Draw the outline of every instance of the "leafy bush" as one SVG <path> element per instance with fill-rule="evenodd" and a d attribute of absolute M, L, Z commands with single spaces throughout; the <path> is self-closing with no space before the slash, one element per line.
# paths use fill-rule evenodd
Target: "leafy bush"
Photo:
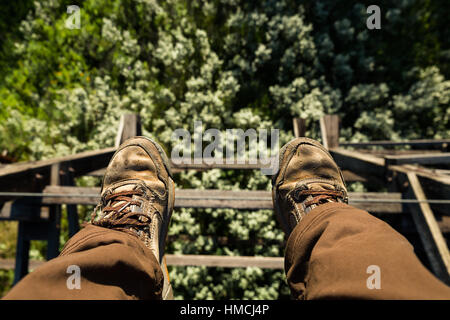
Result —
<path fill-rule="evenodd" d="M 174 144 L 170 136 L 177 127 L 193 131 L 194 121 L 201 120 L 205 128 L 281 128 L 280 145 L 292 138 L 291 118 L 295 116 L 307 118 L 308 136 L 319 138 L 317 120 L 324 114 L 339 114 L 342 118 L 341 138 L 350 142 L 377 139 L 444 138 L 450 137 L 449 114 L 450 85 L 449 42 L 445 2 L 424 0 L 381 1 L 382 30 L 366 29 L 366 2 L 320 0 L 316 1 L 267 0 L 258 2 L 233 0 L 184 1 L 128 0 L 92 0 L 78 1 L 81 11 L 81 30 L 65 28 L 67 0 L 17 3 L 28 15 L 5 35 L 0 58 L 0 151 L 17 160 L 34 160 L 112 146 L 121 114 L 132 111 L 141 114 L 145 134 L 158 140 L 170 151 Z M 205 210 L 183 209 L 175 213 L 170 233 L 169 253 L 282 256 L 282 234 L 275 222 L 272 211 Z M 234 270 L 193 267 L 170 269 L 177 298 L 263 298 L 274 299 L 288 297 L 283 272 L 251 268 Z M 258 172 L 232 172 L 213 170 L 206 172 L 184 172 L 177 176 L 178 186 L 185 188 L 248 189 L 270 189 L 269 178 Z M 235 243 L 219 243 L 218 236 L 242 240 Z M 6 30 L 5 24 L 0 24 L 0 30 Z"/>

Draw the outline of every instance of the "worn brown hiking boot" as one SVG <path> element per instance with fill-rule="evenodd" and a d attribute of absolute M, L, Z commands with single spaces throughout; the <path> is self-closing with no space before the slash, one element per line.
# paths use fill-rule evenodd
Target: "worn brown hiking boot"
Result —
<path fill-rule="evenodd" d="M 115 153 L 110 161 L 103 179 L 100 203 L 94 211 L 91 218 L 91 224 L 125 232 L 137 237 L 152 251 L 160 264 L 164 275 L 164 285 L 162 293 L 163 299 L 173 299 L 173 292 L 169 281 L 168 272 L 164 256 L 164 248 L 174 203 L 174 185 L 168 159 L 162 148 L 154 141 L 145 137 L 134 137 L 124 142 Z"/>
<path fill-rule="evenodd" d="M 279 156 L 279 169 L 272 179 L 272 194 L 275 212 L 278 220 L 287 236 L 288 236 L 304 216 L 310 211 L 321 204 L 331 202 L 340 202 L 347 203 L 348 199 L 347 192 L 342 174 L 340 170 L 327 150 L 317 141 L 307 138 L 297 138 L 292 140 L 281 148 Z"/>

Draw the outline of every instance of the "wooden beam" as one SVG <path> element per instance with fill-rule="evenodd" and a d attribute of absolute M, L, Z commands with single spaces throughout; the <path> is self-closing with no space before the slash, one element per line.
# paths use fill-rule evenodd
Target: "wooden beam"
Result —
<path fill-rule="evenodd" d="M 255 267 L 271 269 L 284 269 L 284 257 L 271 257 L 249 256 L 228 256 L 206 255 L 193 255 L 165 254 L 166 261 L 169 266 L 196 266 L 219 267 L 227 268 L 244 267 Z M 9 270 L 14 268 L 15 263 L 14 259 L 0 259 L 0 270 Z M 43 265 L 46 261 L 40 261 L 32 260 L 30 263 L 30 269 L 35 269 Z"/>
<path fill-rule="evenodd" d="M 223 163 L 213 163 L 214 159 L 203 159 L 203 163 L 196 164 L 192 163 L 174 163 L 171 159 L 171 167 L 175 170 L 207 170 L 214 169 L 237 170 L 250 170 L 266 168 L 271 164 L 263 164 L 257 159 L 250 159 L 246 160 L 246 163 L 225 163 L 225 159 L 223 159 Z"/>
<path fill-rule="evenodd" d="M 341 148 L 335 148 L 329 151 L 330 153 L 339 167 L 343 170 L 350 170 L 354 173 L 364 175 L 368 173 L 379 176 L 384 174 L 386 169 L 400 173 L 405 174 L 409 172 L 413 172 L 418 175 L 419 179 L 426 178 L 435 181 L 443 186 L 450 186 L 450 177 L 445 174 L 441 174 L 432 169 L 408 164 L 400 165 L 388 165 L 387 169 L 385 166 L 385 159 L 370 154 L 366 154 L 360 151 L 348 150 Z"/>
<path fill-rule="evenodd" d="M 8 191 L 35 192 L 43 190 L 46 185 L 50 184 L 50 178 L 52 165 L 58 164 L 72 170 L 75 177 L 80 176 L 92 171 L 106 167 L 115 151 L 115 148 L 107 148 L 101 150 L 89 151 L 67 156 L 55 158 L 54 159 L 11 164 L 0 168 L 0 191 Z"/>
<path fill-rule="evenodd" d="M 55 186 L 59 185 L 64 186 L 75 186 L 75 183 L 73 175 L 72 168 L 59 164 L 52 165 L 51 185 Z M 69 238 L 79 231 L 79 223 L 78 218 L 77 205 L 73 204 L 73 205 L 66 205 L 67 211 L 67 215 L 69 234 Z M 57 172 L 53 172 L 55 165 L 57 168 Z M 42 207 L 42 209 L 47 209 L 46 207 Z M 60 206 L 58 210 L 61 210 Z"/>
<path fill-rule="evenodd" d="M 167 264 L 173 266 L 196 266 L 219 267 L 229 268 L 244 267 L 255 267 L 273 269 L 284 269 L 284 257 L 270 257 L 248 256 L 228 256 L 206 255 L 168 255 L 166 257 Z"/>
<path fill-rule="evenodd" d="M 442 234 L 438 224 L 428 203 L 423 202 L 418 204 L 409 204 L 408 206 L 412 212 L 414 222 L 417 228 L 426 252 L 430 261 L 431 268 L 437 277 L 447 284 L 450 284 L 450 253 L 445 240 Z M 409 172 L 407 175 L 410 186 L 410 190 L 407 195 L 410 198 L 420 200 L 427 200 L 416 174 Z"/>
<path fill-rule="evenodd" d="M 302 118 L 293 118 L 293 127 L 294 135 L 296 138 L 299 137 L 304 137 L 306 133 L 306 120 Z"/>
<path fill-rule="evenodd" d="M 384 176 L 386 172 L 384 159 L 368 154 L 361 153 L 356 151 L 348 150 L 340 148 L 334 148 L 329 151 L 336 163 L 342 171 L 348 170 L 353 172 L 358 175 L 375 180 L 379 184 L 384 184 Z"/>
<path fill-rule="evenodd" d="M 15 265 L 15 259 L 0 259 L 0 270 L 9 270 L 14 269 Z M 45 263 L 47 261 L 30 260 L 29 263 L 29 269 L 33 270 L 39 267 Z"/>
<path fill-rule="evenodd" d="M 427 165 L 446 164 L 450 164 L 450 153 L 438 153 L 434 154 L 426 154 L 404 155 L 389 155 L 385 156 L 385 160 L 391 165 L 412 164 L 416 163 L 418 164 Z"/>
<path fill-rule="evenodd" d="M 125 141 L 130 138 L 137 136 L 141 136 L 142 134 L 141 117 L 137 114 L 122 114 L 120 121 L 118 131 L 115 142 L 115 147 L 117 148 Z"/>
<path fill-rule="evenodd" d="M 448 149 L 450 143 L 450 139 L 423 139 L 419 140 L 394 141 L 385 140 L 353 143 L 349 142 L 344 143 L 340 143 L 340 146 L 345 147 L 359 147 L 380 146 L 386 147 L 401 146 L 406 146 L 408 145 L 415 148 L 433 148 Z"/>
<path fill-rule="evenodd" d="M 61 221 L 62 209 L 61 205 L 54 204 L 50 206 L 49 211 L 49 215 L 47 237 L 47 261 L 59 255 L 59 250 L 61 227 Z M 54 187 L 60 187 L 62 182 L 62 177 L 64 174 L 61 163 L 52 164 L 51 169 L 50 184 Z M 28 251 L 26 254 L 29 255 Z M 34 226 L 29 226 L 32 228 Z"/>
<path fill-rule="evenodd" d="M 214 208 L 253 209 L 273 209 L 271 191 L 252 191 L 244 190 L 238 191 L 220 190 L 177 189 L 175 199 L 175 208 Z M 100 198 L 99 193 L 101 188 L 95 187 L 58 187 L 48 186 L 43 193 L 62 195 L 57 197 L 48 196 L 43 198 L 43 204 L 76 204 L 93 205 L 97 204 Z M 375 213 L 399 214 L 402 213 L 402 208 L 401 203 L 383 202 L 378 201 L 386 198 L 389 201 L 401 200 L 401 193 L 349 193 L 349 203 L 354 206 Z M 66 198 L 63 195 L 68 195 Z"/>
<path fill-rule="evenodd" d="M 193 170 L 204 171 L 213 169 L 246 170 L 252 170 L 264 168 L 260 163 L 254 164 L 217 164 L 213 165 L 205 164 L 174 164 L 172 163 L 171 167 L 173 173 L 177 173 L 186 170 Z M 353 182 L 357 181 L 361 182 L 365 182 L 368 180 L 362 176 L 348 170 L 342 170 L 345 182 Z M 88 173 L 89 176 L 103 177 L 106 171 L 106 167 L 98 170 Z"/>
<path fill-rule="evenodd" d="M 324 115 L 320 120 L 320 124 L 322 140 L 323 144 L 325 148 L 330 149 L 335 148 L 339 146 L 339 115 Z"/>
<path fill-rule="evenodd" d="M 421 155 L 425 154 L 430 155 L 438 155 L 443 153 L 442 151 L 438 150 L 428 150 L 412 149 L 406 150 L 386 149 L 355 149 L 355 151 L 366 154 L 370 154 L 377 157 L 394 156 Z"/>
<path fill-rule="evenodd" d="M 368 181 L 367 178 L 352 172 L 348 170 L 342 170 L 342 172 L 345 182 L 366 182 Z"/>
<path fill-rule="evenodd" d="M 450 199 L 450 176 L 448 175 L 437 173 L 430 169 L 414 165 L 404 164 L 406 165 L 389 165 L 387 168 L 395 174 L 397 180 L 403 182 L 408 181 L 407 174 L 412 173 L 416 174 L 426 196 L 435 199 Z M 450 211 L 450 204 L 430 204 L 431 208 L 434 212 L 445 215 L 448 215 Z M 401 187 L 398 191 L 402 191 Z"/>
<path fill-rule="evenodd" d="M 237 163 L 227 164 L 224 159 L 223 164 L 218 164 L 209 162 L 207 158 L 204 162 L 199 164 L 189 163 L 175 163 L 171 160 L 171 168 L 173 173 L 180 172 L 186 170 L 193 170 L 204 171 L 214 169 L 237 170 L 254 170 L 268 167 L 265 165 L 261 164 L 259 160 L 247 160 L 247 163 Z M 106 167 L 98 170 L 88 173 L 89 176 L 93 176 L 102 177 L 106 171 Z"/>
<path fill-rule="evenodd" d="M 385 167 L 385 160 L 382 158 L 356 151 L 353 151 L 340 148 L 336 148 L 329 151 L 338 165 L 343 170 L 350 170 L 357 174 L 368 178 L 372 181 L 380 183 L 380 185 L 388 185 L 384 177 L 389 173 L 393 175 L 395 180 L 400 176 L 404 181 L 408 172 L 412 172 L 416 174 L 424 189 L 425 194 L 434 199 L 450 199 L 450 176 L 437 172 L 432 169 L 425 168 L 420 166 L 407 164 L 401 165 L 393 165 L 387 164 Z M 448 214 L 450 211 L 450 205 L 446 204 L 432 204 L 431 209 L 441 214 Z M 400 185 L 398 191 L 401 191 L 402 187 Z"/>

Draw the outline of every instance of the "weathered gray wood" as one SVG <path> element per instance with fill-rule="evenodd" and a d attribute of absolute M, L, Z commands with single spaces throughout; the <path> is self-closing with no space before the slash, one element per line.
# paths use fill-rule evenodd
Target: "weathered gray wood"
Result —
<path fill-rule="evenodd" d="M 339 115 L 324 115 L 320 120 L 320 124 L 322 140 L 323 144 L 325 148 L 330 149 L 335 148 L 339 146 Z"/>
<path fill-rule="evenodd" d="M 68 156 L 55 158 L 49 160 L 35 161 L 6 165 L 0 169 L 0 191 L 9 191 L 36 192 L 44 189 L 46 185 L 50 184 L 51 169 L 52 165 L 59 164 L 73 171 L 73 175 L 76 177 L 98 169 L 106 167 L 115 151 L 115 148 L 108 148 L 100 150 L 84 152 Z"/>
<path fill-rule="evenodd" d="M 410 165 L 406 164 L 404 165 L 389 165 L 388 169 L 394 172 L 397 177 L 397 180 L 402 181 L 407 181 L 407 174 L 412 173 L 416 174 L 426 196 L 435 199 L 450 199 L 450 176 L 438 173 L 432 170 L 415 165 Z M 450 215 L 450 205 L 446 204 L 431 204 L 431 208 L 434 212 L 445 215 Z"/>
<path fill-rule="evenodd" d="M 378 141 L 362 142 L 353 143 L 349 142 L 339 144 L 342 147 L 358 147 L 379 146 L 388 147 L 397 146 L 401 146 L 408 145 L 412 147 L 430 148 L 432 147 L 446 149 L 450 146 L 450 139 L 420 139 L 418 140 L 396 141 L 382 140 Z"/>
<path fill-rule="evenodd" d="M 297 137 L 304 137 L 306 133 L 306 120 L 302 118 L 293 118 L 293 126 L 294 136 Z"/>
<path fill-rule="evenodd" d="M 445 240 L 429 204 L 423 202 L 418 204 L 411 204 L 408 206 L 411 210 L 414 222 L 419 232 L 419 234 L 430 262 L 431 267 L 436 276 L 444 282 L 450 285 L 450 253 Z M 410 191 L 407 197 L 419 200 L 427 200 L 416 174 L 409 172 L 407 175 L 410 186 Z"/>
<path fill-rule="evenodd" d="M 265 167 L 258 162 L 256 163 L 234 164 L 208 164 L 204 163 L 200 164 L 171 164 L 172 172 L 175 173 L 180 172 L 184 170 L 195 170 L 202 171 L 214 169 L 237 170 L 256 170 Z M 357 181 L 364 182 L 368 180 L 364 177 L 348 170 L 343 170 L 343 175 L 346 182 L 352 182 Z M 103 177 L 106 171 L 106 168 L 101 168 L 103 169 L 96 170 L 87 174 L 90 176 Z"/>
<path fill-rule="evenodd" d="M 378 149 L 374 150 L 370 149 L 355 149 L 355 151 L 364 153 L 365 154 L 371 154 L 371 155 L 383 158 L 386 156 L 393 156 L 420 155 L 424 154 L 437 155 L 444 153 L 443 152 L 439 150 L 434 150 L 412 149 L 407 150 L 385 149 Z"/>
<path fill-rule="evenodd" d="M 236 256 L 197 255 L 181 255 L 165 254 L 167 264 L 171 266 L 196 266 L 219 267 L 229 268 L 242 267 L 255 267 L 271 269 L 284 269 L 284 258 L 282 257 Z M 13 269 L 15 263 L 14 259 L 0 259 L 0 269 L 7 270 Z M 35 269 L 46 263 L 43 261 L 38 261 L 32 260 L 30 263 L 30 269 Z"/>
<path fill-rule="evenodd" d="M 0 270 L 9 270 L 14 269 L 15 265 L 15 259 L 0 259 Z M 45 261 L 30 260 L 29 263 L 29 269 L 33 270 L 37 268 L 45 263 Z"/>
<path fill-rule="evenodd" d="M 56 186 L 61 184 L 60 181 L 61 183 L 60 171 L 61 165 L 60 163 L 56 163 L 51 165 L 50 181 L 50 185 Z"/>
<path fill-rule="evenodd" d="M 225 256 L 203 255 L 166 255 L 167 264 L 173 266 L 196 266 L 219 267 L 229 268 L 242 267 L 255 267 L 273 269 L 284 269 L 284 258 L 280 257 L 236 256 Z"/>
<path fill-rule="evenodd" d="M 445 174 L 440 173 L 433 170 L 415 165 L 403 164 L 405 165 L 389 165 L 385 166 L 385 159 L 357 151 L 347 150 L 340 148 L 336 148 L 329 151 L 338 165 L 343 170 L 350 170 L 355 173 L 362 176 L 367 177 L 370 181 L 375 182 L 379 181 L 380 185 L 387 185 L 384 178 L 389 170 L 394 177 L 401 176 L 405 179 L 408 172 L 414 172 L 418 177 L 420 182 L 424 189 L 425 193 L 431 195 L 433 199 L 450 199 L 450 176 Z M 450 208 L 449 204 L 430 205 L 433 210 L 442 214 L 449 214 Z"/>
<path fill-rule="evenodd" d="M 0 220 L 9 220 L 11 213 L 11 212 L 13 201 L 8 201 L 4 203 L 0 212 Z"/>
<path fill-rule="evenodd" d="M 246 209 L 273 209 L 272 199 L 270 191 L 249 191 L 211 190 L 181 189 L 176 190 L 175 203 L 176 208 L 186 207 L 191 208 L 223 208 Z M 48 186 L 43 193 L 63 195 L 80 195 L 75 197 L 43 197 L 43 204 L 76 204 L 93 205 L 98 204 L 100 188 L 76 187 L 58 187 Z M 389 203 L 371 202 L 370 200 L 388 199 L 389 200 L 401 200 L 401 193 L 349 193 L 349 203 L 354 206 L 375 213 L 380 213 L 397 214 L 402 213 L 402 207 L 400 203 Z"/>
<path fill-rule="evenodd" d="M 142 129 L 140 116 L 137 114 L 125 114 L 121 116 L 118 131 L 115 142 L 115 146 L 117 149 L 120 145 L 122 143 L 128 139 L 133 137 L 142 135 Z"/>
<path fill-rule="evenodd" d="M 335 148 L 329 151 L 333 158 L 342 171 L 348 170 L 352 172 L 365 178 L 375 182 L 381 185 L 385 184 L 384 178 L 386 171 L 384 166 L 385 162 L 383 158 L 381 158 L 368 154 L 364 154 L 356 151 L 341 149 L 343 148 Z"/>
<path fill-rule="evenodd" d="M 394 165 L 394 164 L 398 165 L 403 164 L 411 164 L 415 163 L 425 165 L 447 164 L 450 163 L 450 153 L 438 153 L 434 154 L 430 154 L 400 155 L 395 156 L 391 155 L 385 156 L 386 161 L 390 164 Z"/>
<path fill-rule="evenodd" d="M 342 172 L 345 182 L 367 182 L 367 180 L 366 178 L 362 176 L 352 172 L 348 170 L 342 170 Z"/>
<path fill-rule="evenodd" d="M 212 159 L 203 159 L 203 163 L 196 164 L 192 163 L 176 163 L 171 160 L 171 167 L 175 170 L 207 170 L 214 169 L 237 170 L 241 169 L 244 170 L 250 170 L 266 168 L 270 166 L 266 164 L 262 164 L 258 159 L 250 159 L 246 160 L 246 163 L 225 163 L 224 159 L 222 163 L 213 162 L 215 161 Z"/>

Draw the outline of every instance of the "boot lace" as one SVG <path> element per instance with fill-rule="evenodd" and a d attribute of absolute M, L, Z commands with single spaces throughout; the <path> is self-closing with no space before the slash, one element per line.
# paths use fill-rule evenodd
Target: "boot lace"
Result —
<path fill-rule="evenodd" d="M 94 211 L 91 216 L 91 223 L 94 225 L 126 232 L 136 236 L 141 237 L 144 231 L 148 231 L 149 225 L 151 218 L 141 210 L 130 210 L 132 205 L 142 208 L 142 201 L 132 198 L 135 196 L 144 197 L 144 192 L 138 188 L 133 190 L 118 192 L 109 194 L 103 197 L 101 202 Z M 99 206 L 102 207 L 100 218 L 96 220 L 97 216 L 96 212 Z"/>
<path fill-rule="evenodd" d="M 339 202 L 339 200 L 343 200 L 345 203 L 346 196 L 343 191 L 335 190 L 319 190 L 321 191 L 313 190 L 300 190 L 295 193 L 295 197 L 297 201 L 303 201 L 311 197 L 313 197 L 303 203 L 306 208 L 312 205 L 318 205 L 318 204 L 332 201 Z"/>

